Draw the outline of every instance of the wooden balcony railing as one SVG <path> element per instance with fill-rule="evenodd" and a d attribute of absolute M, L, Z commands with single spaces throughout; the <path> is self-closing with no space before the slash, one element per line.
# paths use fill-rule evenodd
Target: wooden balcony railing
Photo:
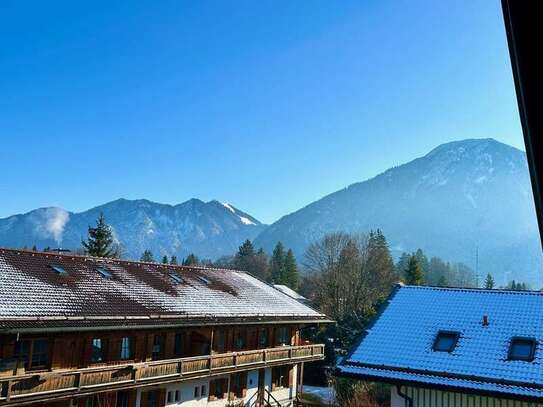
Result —
<path fill-rule="evenodd" d="M 65 371 L 55 371 L 6 377 L 0 379 L 0 406 L 27 403 L 31 401 L 44 401 L 52 399 L 75 397 L 102 391 L 119 390 L 131 387 L 173 382 L 203 376 L 269 366 L 319 360 L 324 358 L 324 344 L 311 344 L 313 345 L 290 346 L 193 357 L 81 369 Z"/>

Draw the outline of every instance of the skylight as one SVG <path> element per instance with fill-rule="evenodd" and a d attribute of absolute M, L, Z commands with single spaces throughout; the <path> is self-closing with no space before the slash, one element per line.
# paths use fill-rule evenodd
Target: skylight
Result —
<path fill-rule="evenodd" d="M 179 284 L 181 284 L 183 281 L 183 279 L 179 276 L 173 273 L 169 273 L 170 278 L 172 279 L 174 283 Z"/>
<path fill-rule="evenodd" d="M 65 269 L 61 266 L 59 265 L 54 264 L 50 265 L 51 269 L 57 273 L 58 274 L 66 274 L 66 273 Z"/>
<path fill-rule="evenodd" d="M 202 276 L 197 276 L 197 278 L 205 284 L 208 285 L 210 284 L 210 281 L 204 277 Z"/>
<path fill-rule="evenodd" d="M 535 339 L 529 338 L 512 338 L 511 343 L 509 349 L 508 359 L 511 360 L 529 361 L 530 362 L 534 360 L 536 348 L 537 343 Z"/>
<path fill-rule="evenodd" d="M 433 350 L 440 352 L 452 352 L 455 348 L 459 338 L 460 334 L 459 332 L 439 331 L 434 342 L 433 346 Z"/>
<path fill-rule="evenodd" d="M 103 267 L 98 267 L 96 270 L 101 276 L 107 279 L 111 279 L 112 278 L 112 274 L 107 268 Z"/>

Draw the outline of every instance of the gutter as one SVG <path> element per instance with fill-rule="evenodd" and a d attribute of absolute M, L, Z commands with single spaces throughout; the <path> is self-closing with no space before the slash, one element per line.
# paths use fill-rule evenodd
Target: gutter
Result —
<path fill-rule="evenodd" d="M 269 320 L 263 319 L 258 321 L 237 321 L 219 322 L 215 320 L 211 320 L 206 322 L 202 321 L 198 321 L 181 323 L 172 323 L 132 325 L 116 325 L 112 324 L 104 325 L 80 326 L 74 326 L 64 327 L 60 326 L 52 327 L 41 327 L 23 328 L 19 327 L 0 329 L 0 333 L 12 334 L 27 333 L 42 333 L 46 332 L 50 333 L 59 332 L 80 332 L 116 330 L 136 330 L 155 329 L 210 326 L 252 325 L 274 325 L 297 324 L 329 324 L 335 322 L 327 319 L 319 320 L 304 319 L 286 320 Z M 45 322 L 43 320 L 32 322 Z"/>
<path fill-rule="evenodd" d="M 409 407 L 413 407 L 413 398 L 409 397 L 406 393 L 402 392 L 400 384 L 396 386 L 397 394 L 407 402 L 407 406 Z"/>

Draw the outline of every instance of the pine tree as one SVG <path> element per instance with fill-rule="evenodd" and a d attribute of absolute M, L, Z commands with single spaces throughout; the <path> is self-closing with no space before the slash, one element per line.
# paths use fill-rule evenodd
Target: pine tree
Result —
<path fill-rule="evenodd" d="M 113 234 L 110 226 L 106 222 L 102 212 L 98 219 L 95 227 L 88 226 L 88 236 L 87 241 L 82 241 L 83 248 L 87 254 L 95 257 L 114 258 L 119 257 L 119 250 L 114 244 Z"/>
<path fill-rule="evenodd" d="M 250 240 L 246 240 L 239 248 L 234 258 L 234 262 L 233 266 L 236 270 L 245 271 L 251 272 L 252 264 L 254 261 L 255 251 L 254 253 L 254 248 Z"/>
<path fill-rule="evenodd" d="M 412 255 L 409 259 L 407 268 L 405 271 L 405 280 L 406 284 L 413 285 L 422 285 L 424 282 L 424 275 L 421 267 L 415 255 Z"/>
<path fill-rule="evenodd" d="M 162 259 L 162 263 L 164 264 L 168 264 L 169 263 L 168 258 L 167 254 L 166 256 L 165 254 Z"/>
<path fill-rule="evenodd" d="M 489 272 L 486 277 L 485 284 L 485 288 L 488 289 L 493 289 L 495 284 L 492 276 Z"/>
<path fill-rule="evenodd" d="M 438 283 L 437 281 L 437 286 L 442 287 L 446 287 L 448 286 L 448 282 L 445 276 L 443 275 L 442 274 L 439 278 Z"/>
<path fill-rule="evenodd" d="M 395 268 L 398 275 L 401 276 L 407 268 L 410 256 L 409 253 L 403 252 L 400 257 L 397 263 Z"/>
<path fill-rule="evenodd" d="M 170 259 L 170 264 L 172 265 L 176 265 L 178 264 L 177 257 L 174 255 L 172 255 Z"/>
<path fill-rule="evenodd" d="M 35 245 L 33 245 L 31 250 L 35 252 L 38 251 L 37 248 L 37 246 Z"/>
<path fill-rule="evenodd" d="M 369 283 L 374 286 L 381 288 L 378 290 L 386 294 L 388 291 L 398 279 L 398 275 L 395 271 L 393 258 L 391 256 L 387 241 L 384 235 L 379 228 L 376 232 L 371 231 L 367 241 L 367 256 L 365 278 L 371 280 Z"/>
<path fill-rule="evenodd" d="M 282 243 L 278 242 L 274 248 L 270 262 L 271 279 L 274 284 L 285 284 L 285 256 L 284 247 Z"/>
<path fill-rule="evenodd" d="M 140 261 L 145 262 L 155 262 L 153 254 L 150 249 L 146 249 L 143 253 L 140 259 Z"/>
<path fill-rule="evenodd" d="M 284 283 L 289 287 L 294 290 L 298 289 L 299 277 L 296 260 L 293 253 L 290 248 L 287 252 L 285 259 L 285 279 Z"/>
<path fill-rule="evenodd" d="M 191 253 L 184 259 L 183 258 L 182 265 L 185 266 L 194 266 L 199 264 L 199 260 L 197 256 L 195 254 Z"/>
<path fill-rule="evenodd" d="M 422 250 L 422 249 L 418 248 L 414 255 L 419 263 L 423 273 L 426 277 L 428 275 L 429 267 L 429 262 L 427 257 Z"/>

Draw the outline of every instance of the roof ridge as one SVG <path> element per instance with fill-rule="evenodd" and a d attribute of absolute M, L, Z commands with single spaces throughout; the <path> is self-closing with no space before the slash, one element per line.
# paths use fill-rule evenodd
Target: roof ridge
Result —
<path fill-rule="evenodd" d="M 246 271 L 222 268 L 203 266 L 190 266 L 175 264 L 171 264 L 124 259 L 100 257 L 74 253 L 60 253 L 52 251 L 51 252 L 37 251 L 29 249 L 17 249 L 0 247 L 0 253 L 7 252 L 19 254 L 22 253 L 46 257 L 75 258 L 100 262 L 113 262 L 144 265 L 159 267 L 165 267 L 175 269 L 187 270 L 214 271 L 222 271 L 248 273 Z"/>
<path fill-rule="evenodd" d="M 504 288 L 494 288 L 492 289 L 476 287 L 448 287 L 425 285 L 406 285 L 402 284 L 400 288 L 418 289 L 422 289 L 440 291 L 454 291 L 477 292 L 499 294 L 539 295 L 543 295 L 543 291 L 537 290 L 516 290 Z"/>

